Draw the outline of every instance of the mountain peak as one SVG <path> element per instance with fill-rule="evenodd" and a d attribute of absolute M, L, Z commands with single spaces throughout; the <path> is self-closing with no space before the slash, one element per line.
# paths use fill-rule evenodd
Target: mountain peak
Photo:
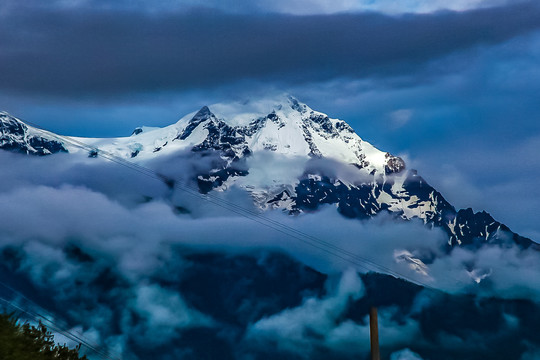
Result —
<path fill-rule="evenodd" d="M 290 95 L 287 95 L 287 98 L 292 109 L 297 111 L 301 113 L 305 113 L 306 112 L 308 108 L 306 104 L 300 102 L 294 97 Z"/>
<path fill-rule="evenodd" d="M 192 121 L 200 119 L 209 117 L 213 115 L 213 114 L 208 107 L 209 106 L 203 106 L 194 116 L 192 119 Z"/>
<path fill-rule="evenodd" d="M 176 123 L 163 128 L 138 128 L 131 137 L 104 139 L 84 139 L 84 143 L 107 153 L 149 166 L 159 164 L 177 154 L 197 162 L 208 155 L 210 169 L 200 169 L 194 176 L 200 191 L 204 193 L 214 190 L 225 190 L 233 185 L 246 190 L 260 209 L 279 208 L 294 213 L 305 211 L 310 212 L 325 204 L 334 204 L 340 213 L 350 218 L 368 218 L 384 210 L 396 214 L 405 219 L 420 218 L 426 223 L 440 227 L 449 234 L 449 244 L 476 246 L 491 241 L 502 241 L 497 234 L 511 231 L 486 213 L 473 213 L 471 209 L 458 211 L 414 171 L 408 171 L 402 159 L 380 150 L 360 138 L 346 122 L 313 110 L 290 95 L 286 95 L 231 103 L 214 104 L 187 115 Z M 0 149 L 35 155 L 46 155 L 67 150 L 54 134 L 28 126 L 5 112 L 0 112 Z M 531 241 L 511 232 L 511 239 L 524 248 L 532 245 Z M 76 147 L 69 147 L 70 152 L 96 157 L 100 152 L 89 153 Z"/>
<path fill-rule="evenodd" d="M 282 117 L 289 117 L 291 113 L 304 113 L 311 110 L 307 105 L 301 102 L 289 94 L 281 94 L 276 96 L 256 97 L 230 102 L 218 103 L 208 106 L 209 110 L 218 118 L 222 120 L 230 126 L 245 126 L 254 120 L 265 117 L 270 114 L 281 112 Z"/>

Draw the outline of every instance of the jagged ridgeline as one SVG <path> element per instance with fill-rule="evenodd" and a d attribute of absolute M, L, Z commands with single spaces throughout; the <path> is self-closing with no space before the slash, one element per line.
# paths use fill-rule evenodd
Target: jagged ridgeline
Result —
<path fill-rule="evenodd" d="M 54 140 L 52 135 L 34 128 L 25 124 L 21 121 L 11 116 L 5 112 L 0 112 L 0 148 L 6 150 L 27 154 L 43 156 L 60 152 L 69 152 L 60 141 Z"/>
<path fill-rule="evenodd" d="M 154 163 L 179 153 L 192 158 L 212 157 L 211 167 L 198 172 L 190 179 L 202 193 L 227 190 L 234 186 L 249 193 L 255 205 L 262 210 L 279 209 L 294 214 L 315 211 L 324 205 L 333 205 L 344 217 L 366 219 L 382 212 L 388 212 L 403 220 L 420 219 L 428 226 L 441 227 L 448 235 L 448 245 L 477 247 L 487 243 L 515 243 L 523 248 L 538 247 L 536 243 L 515 233 L 485 212 L 474 213 L 471 209 L 457 210 L 449 203 L 413 169 L 408 169 L 401 158 L 379 150 L 359 137 L 345 121 L 333 118 L 314 110 L 290 96 L 285 95 L 274 98 L 238 103 L 217 104 L 203 107 L 198 111 L 187 115 L 174 124 L 163 128 L 139 127 L 129 137 L 94 139 L 58 137 L 51 133 L 36 129 L 5 113 L 0 113 L 0 148 L 30 155 L 48 155 L 66 151 L 75 157 L 99 157 L 100 151 L 152 168 Z M 71 144 L 72 139 L 92 146 L 95 150 L 83 150 Z M 253 166 L 265 169 L 265 179 L 254 175 Z M 285 176 L 282 168 L 290 164 Z M 172 181 L 164 175 L 164 182 Z"/>

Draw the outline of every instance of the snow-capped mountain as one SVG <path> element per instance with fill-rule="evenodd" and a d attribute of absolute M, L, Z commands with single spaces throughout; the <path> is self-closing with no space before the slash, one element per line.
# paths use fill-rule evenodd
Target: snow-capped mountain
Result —
<path fill-rule="evenodd" d="M 99 157 L 100 152 L 119 157 L 153 169 L 156 162 L 181 153 L 194 157 L 213 157 L 211 168 L 199 171 L 191 181 L 196 182 L 200 192 L 224 191 L 233 186 L 247 191 L 261 210 L 281 209 L 292 214 L 313 211 L 323 205 L 333 205 L 345 217 L 365 219 L 385 210 L 404 219 L 421 219 L 426 225 L 444 228 L 449 237 L 448 245 L 480 246 L 484 243 L 514 241 L 523 247 L 538 246 L 530 240 L 511 232 L 508 227 L 495 220 L 486 212 L 474 213 L 471 209 L 457 210 L 450 204 L 414 170 L 406 169 L 403 159 L 377 149 L 359 137 L 345 121 L 334 119 L 314 110 L 289 95 L 263 100 L 205 106 L 198 111 L 187 115 L 174 124 L 163 128 L 139 127 L 129 137 L 113 138 L 84 138 L 62 137 L 28 126 L 5 113 L 0 113 L 0 148 L 36 155 L 45 155 L 57 152 L 69 152 L 76 156 Z M 73 145 L 73 141 L 89 145 L 94 149 L 89 151 Z"/>
<path fill-rule="evenodd" d="M 213 150 L 219 151 L 223 159 L 231 163 L 259 151 L 268 151 L 291 157 L 323 157 L 336 159 L 345 163 L 354 164 L 365 174 L 378 174 L 398 172 L 405 167 L 403 161 L 377 149 L 367 142 L 363 141 L 346 122 L 330 118 L 325 114 L 313 110 L 290 96 L 276 99 L 233 104 L 217 104 L 210 107 L 205 106 L 197 112 L 189 114 L 175 124 L 162 128 L 152 128 L 142 127 L 135 129 L 131 137 L 111 139 L 79 139 L 110 153 L 128 158 L 136 158 L 141 161 L 155 158 L 158 152 L 169 153 L 184 149 L 190 149 L 194 152 Z"/>

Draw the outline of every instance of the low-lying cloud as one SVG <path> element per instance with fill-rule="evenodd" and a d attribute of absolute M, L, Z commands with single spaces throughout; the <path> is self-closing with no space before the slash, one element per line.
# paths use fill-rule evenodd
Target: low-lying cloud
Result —
<path fill-rule="evenodd" d="M 271 248 L 285 251 L 304 263 L 324 273 L 341 272 L 352 264 L 360 271 L 374 271 L 400 275 L 422 284 L 453 292 L 470 291 L 505 297 L 520 297 L 535 298 L 539 293 L 537 279 L 539 255 L 535 252 L 522 251 L 516 248 L 484 247 L 476 251 L 458 248 L 447 255 L 442 249 L 447 237 L 440 229 L 427 229 L 420 221 L 396 222 L 393 216 L 382 214 L 369 221 L 344 219 L 332 206 L 323 207 L 318 213 L 290 216 L 280 211 L 272 211 L 264 215 L 269 219 L 301 232 L 299 236 L 291 238 L 272 227 L 268 228 L 253 220 L 240 216 L 207 202 L 203 197 L 188 195 L 181 191 L 173 192 L 158 181 L 120 167 L 114 168 L 98 159 L 92 165 L 76 164 L 71 172 L 66 167 L 65 158 L 32 159 L 22 156 L 6 156 L 3 161 L 9 161 L 12 174 L 4 174 L 2 178 L 6 185 L 0 194 L 2 229 L 1 244 L 5 246 L 40 243 L 59 248 L 72 244 L 115 263 L 128 278 L 136 278 L 158 268 L 172 246 L 187 246 L 208 250 L 215 249 L 228 252 L 247 252 L 258 249 Z M 239 206 L 249 209 L 249 195 L 234 187 L 229 191 L 213 193 L 227 201 L 236 201 Z M 37 179 L 34 172 L 26 172 L 27 165 L 38 160 L 47 160 L 47 173 Z M 174 210 L 180 201 L 187 214 L 179 214 Z M 120 194 L 114 190 L 131 182 L 135 185 L 127 186 Z M 131 201 L 127 201 L 126 191 L 132 191 Z M 63 176 L 68 173 L 76 173 L 77 177 Z"/>
<path fill-rule="evenodd" d="M 348 357 L 366 352 L 364 345 L 353 346 L 356 337 L 367 337 L 366 319 L 346 319 L 350 303 L 361 301 L 365 294 L 365 287 L 358 275 L 372 271 L 399 275 L 418 283 L 454 294 L 472 294 L 481 298 L 525 299 L 536 303 L 539 295 L 540 261 L 538 253 L 515 248 L 484 247 L 475 252 L 458 248 L 448 254 L 441 250 L 447 236 L 439 229 L 428 229 L 420 221 L 398 222 L 391 216 L 382 214 L 368 221 L 345 219 L 330 205 L 315 213 L 291 216 L 279 211 L 265 213 L 267 218 L 328 243 L 347 252 L 326 247 L 322 249 L 307 236 L 296 239 L 220 208 L 205 212 L 199 208 L 214 207 L 202 198 L 175 192 L 160 182 L 123 168 L 113 167 L 99 158 L 80 162 L 63 155 L 38 158 L 1 153 L 2 162 L 9 171 L 0 174 L 3 186 L 0 190 L 0 244 L 4 267 L 25 279 L 16 284 L 19 290 L 34 295 L 48 289 L 56 290 L 42 301 L 53 310 L 62 312 L 100 343 L 136 359 L 134 353 L 163 351 L 172 342 L 184 341 L 185 334 L 213 332 L 225 324 L 219 314 L 203 312 L 196 301 L 208 301 L 181 290 L 186 271 L 195 265 L 189 254 L 218 254 L 222 258 L 247 256 L 262 260 L 267 252 L 283 253 L 329 277 L 323 294 L 306 290 L 297 304 L 267 313 L 260 309 L 261 317 L 254 318 L 249 328 L 227 327 L 227 341 L 249 352 L 249 344 L 277 343 L 284 352 L 299 354 L 304 349 L 325 349 Z M 381 330 L 386 332 L 386 345 L 396 351 L 406 348 L 420 330 L 418 315 L 441 300 L 419 297 L 411 316 L 398 321 L 400 311 L 391 307 L 381 309 Z M 175 206 L 179 200 L 186 209 L 199 209 L 193 213 L 177 213 Z M 252 310 L 273 304 L 273 299 L 252 304 Z M 231 291 L 245 281 L 242 275 L 235 281 Z M 240 189 L 233 189 L 215 196 L 229 196 Z M 244 195 L 239 205 L 248 206 L 249 197 Z M 54 308 L 66 305 L 69 310 Z"/>
<path fill-rule="evenodd" d="M 300 306 L 292 309 L 287 309 L 280 313 L 261 319 L 249 328 L 246 339 L 250 341 L 269 342 L 277 345 L 278 349 L 294 352 L 306 358 L 316 357 L 318 348 L 328 348 L 338 353 L 359 356 L 369 351 L 369 344 L 358 339 L 369 339 L 369 322 L 367 318 L 360 324 L 345 318 L 345 314 L 351 302 L 364 297 L 363 284 L 355 270 L 350 269 L 343 272 L 337 284 L 328 293 L 324 298 L 313 297 L 305 298 Z M 392 320 L 393 309 L 388 309 L 380 314 L 379 329 L 385 336 L 381 340 L 381 346 L 390 347 L 407 345 L 419 333 L 418 324 L 412 320 L 402 323 L 398 323 Z"/>

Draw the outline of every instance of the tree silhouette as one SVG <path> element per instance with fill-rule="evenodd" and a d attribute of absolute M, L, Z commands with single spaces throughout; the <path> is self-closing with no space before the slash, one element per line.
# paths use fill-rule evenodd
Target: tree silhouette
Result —
<path fill-rule="evenodd" d="M 13 314 L 0 314 L 0 359 L 5 360 L 88 360 L 86 356 L 79 356 L 80 345 L 73 349 L 69 349 L 66 345 L 55 344 L 53 335 L 41 322 L 37 327 L 26 323 L 21 324 Z"/>

